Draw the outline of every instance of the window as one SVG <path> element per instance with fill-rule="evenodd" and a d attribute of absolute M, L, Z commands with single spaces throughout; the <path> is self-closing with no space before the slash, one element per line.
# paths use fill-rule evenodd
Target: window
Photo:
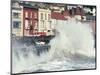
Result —
<path fill-rule="evenodd" d="M 45 12 L 45 20 L 47 20 L 47 14 Z"/>
<path fill-rule="evenodd" d="M 25 20 L 25 29 L 28 29 L 29 28 L 29 24 L 28 20 Z"/>
<path fill-rule="evenodd" d="M 21 14 L 19 13 L 13 13 L 13 17 L 16 18 L 20 18 L 21 16 Z"/>
<path fill-rule="evenodd" d="M 51 26 L 51 22 L 53 21 L 49 21 L 50 29 L 52 28 Z"/>
<path fill-rule="evenodd" d="M 30 25 L 32 25 L 32 20 L 30 20 Z"/>
<path fill-rule="evenodd" d="M 45 21 L 41 20 L 41 28 L 44 29 L 44 22 Z"/>
<path fill-rule="evenodd" d="M 35 24 L 34 28 L 37 29 L 37 22 L 33 23 Z"/>
<path fill-rule="evenodd" d="M 20 28 L 21 24 L 21 22 L 19 22 L 15 21 L 14 23 L 13 21 L 13 28 Z"/>
<path fill-rule="evenodd" d="M 51 16 L 50 18 L 50 14 L 48 14 L 48 20 L 50 20 Z"/>
<path fill-rule="evenodd" d="M 34 17 L 36 20 L 37 17 L 37 13 L 34 13 Z"/>
<path fill-rule="evenodd" d="M 30 16 L 32 19 L 33 14 L 32 11 Z"/>
<path fill-rule="evenodd" d="M 44 22 L 43 20 L 43 29 L 45 27 Z"/>
<path fill-rule="evenodd" d="M 35 27 L 37 27 L 37 22 L 35 22 Z"/>
<path fill-rule="evenodd" d="M 43 13 L 41 13 L 41 20 L 43 20 Z"/>
<path fill-rule="evenodd" d="M 28 18 L 28 12 L 25 12 L 25 17 Z"/>

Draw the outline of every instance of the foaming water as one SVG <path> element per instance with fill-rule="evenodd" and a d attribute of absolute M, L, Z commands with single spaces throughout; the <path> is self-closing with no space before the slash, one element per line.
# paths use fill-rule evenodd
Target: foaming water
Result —
<path fill-rule="evenodd" d="M 72 19 L 68 21 L 58 21 L 58 25 L 54 27 L 57 27 L 55 28 L 57 32 L 56 37 L 50 41 L 51 49 L 49 50 L 51 58 L 55 57 L 59 57 L 64 58 L 62 57 L 67 57 L 72 54 L 72 55 L 77 54 L 79 54 L 90 57 L 94 57 L 95 56 L 94 41 L 93 34 L 90 26 L 89 25 L 84 23 L 78 22 L 74 19 Z"/>
<path fill-rule="evenodd" d="M 57 26 L 55 26 L 56 34 L 56 36 L 51 40 L 50 41 L 49 46 L 50 44 L 50 49 L 48 51 L 41 47 L 39 47 L 40 49 L 37 49 L 35 45 L 33 44 L 29 44 L 28 46 L 27 42 L 25 43 L 20 42 L 17 40 L 12 40 L 12 62 L 13 68 L 12 66 L 13 72 L 14 73 L 27 73 L 31 72 L 46 71 L 54 71 L 65 70 L 69 70 L 82 69 L 95 68 L 95 56 L 94 41 L 93 34 L 90 26 L 89 25 L 89 24 L 79 22 L 74 19 L 71 19 L 67 21 L 60 21 L 59 19 Z M 38 51 L 39 50 L 41 51 L 38 52 Z M 39 56 L 38 54 L 39 53 Z"/>
<path fill-rule="evenodd" d="M 33 44 L 28 45 L 27 43 L 22 43 L 17 40 L 14 40 L 13 44 L 12 45 L 12 62 L 13 68 L 12 66 L 13 72 L 14 73 L 22 73 L 20 72 L 26 69 L 28 69 L 34 65 L 36 65 L 40 63 L 41 62 L 43 62 L 49 58 L 46 58 L 46 53 L 42 52 L 41 56 L 38 55 L 37 50 L 35 47 L 35 45 Z"/>

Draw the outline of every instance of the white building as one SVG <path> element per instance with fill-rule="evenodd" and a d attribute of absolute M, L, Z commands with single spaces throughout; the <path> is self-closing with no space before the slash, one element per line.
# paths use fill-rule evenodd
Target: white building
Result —
<path fill-rule="evenodd" d="M 23 36 L 23 7 L 19 5 L 19 2 L 15 1 L 16 2 L 12 2 L 12 34 L 15 36 Z"/>
<path fill-rule="evenodd" d="M 38 28 L 39 32 L 45 32 L 47 36 L 50 35 L 52 35 L 52 31 L 51 18 L 51 10 L 49 9 L 45 9 L 39 8 L 38 13 Z"/>

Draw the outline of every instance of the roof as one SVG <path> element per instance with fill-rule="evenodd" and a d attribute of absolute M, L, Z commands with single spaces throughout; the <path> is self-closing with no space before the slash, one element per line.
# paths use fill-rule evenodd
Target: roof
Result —
<path fill-rule="evenodd" d="M 69 13 L 65 11 L 66 12 L 61 13 L 57 12 L 51 12 L 51 17 L 52 19 L 63 20 L 67 20 L 66 16 L 69 16 Z"/>
<path fill-rule="evenodd" d="M 25 8 L 37 9 L 39 8 L 37 6 L 33 6 L 30 4 L 21 3 L 21 5 Z"/>

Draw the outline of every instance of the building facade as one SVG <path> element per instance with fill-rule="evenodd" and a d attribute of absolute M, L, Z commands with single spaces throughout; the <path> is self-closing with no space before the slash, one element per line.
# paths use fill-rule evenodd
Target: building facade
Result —
<path fill-rule="evenodd" d="M 23 29 L 24 27 L 23 32 L 23 36 L 33 36 L 37 35 L 38 29 L 38 9 L 33 7 L 29 5 L 23 5 Z"/>
<path fill-rule="evenodd" d="M 46 5 L 41 3 L 41 4 L 26 2 L 14 1 L 12 3 L 12 34 L 16 36 L 20 36 L 22 37 L 27 36 L 31 37 L 29 36 L 41 36 L 41 35 L 45 36 L 49 36 L 54 35 L 53 31 L 57 25 L 59 20 L 62 21 L 66 21 L 70 18 L 72 17 L 79 21 L 93 20 L 95 20 L 95 16 L 87 15 L 85 13 L 83 9 L 83 6 L 70 5 L 52 4 Z M 95 9 L 94 12 L 95 14 Z"/>
<path fill-rule="evenodd" d="M 23 7 L 18 3 L 20 2 L 13 2 L 12 5 L 12 35 L 17 36 L 23 36 Z"/>
<path fill-rule="evenodd" d="M 51 11 L 52 10 L 48 9 L 39 8 L 38 15 L 39 15 L 38 18 L 39 18 L 38 21 L 38 26 L 39 32 L 43 32 L 43 35 L 50 36 L 48 35 L 52 35 L 52 26 L 51 21 L 52 23 L 51 18 Z"/>
<path fill-rule="evenodd" d="M 67 21 L 69 19 L 70 15 L 68 10 L 66 10 L 62 12 L 54 12 L 56 11 L 51 12 L 52 23 L 53 27 L 52 29 L 56 29 L 55 28 L 57 25 L 59 21 Z"/>

